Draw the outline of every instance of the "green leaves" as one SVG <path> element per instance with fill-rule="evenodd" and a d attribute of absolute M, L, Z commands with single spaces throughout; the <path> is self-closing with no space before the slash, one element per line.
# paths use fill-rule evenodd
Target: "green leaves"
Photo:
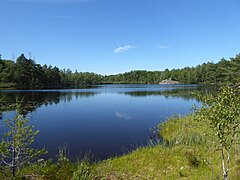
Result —
<path fill-rule="evenodd" d="M 227 175 L 229 170 L 230 152 L 233 144 L 236 140 L 236 134 L 239 133 L 240 123 L 240 88 L 238 87 L 234 89 L 230 87 L 223 87 L 216 96 L 208 96 L 204 98 L 203 106 L 199 109 L 195 109 L 196 115 L 196 119 L 201 120 L 209 125 L 214 131 L 217 137 L 218 141 L 218 145 L 221 151 L 222 163 L 223 169 L 224 179 L 227 179 Z"/>
<path fill-rule="evenodd" d="M 39 132 L 38 130 L 36 131 L 33 130 L 33 126 L 28 125 L 29 121 L 27 118 L 22 115 L 18 114 L 21 111 L 18 109 L 16 114 L 14 118 L 5 120 L 6 125 L 8 129 L 8 131 L 4 133 L 4 136 L 0 143 L 0 160 L 6 165 L 10 168 L 12 169 L 12 175 L 15 176 L 15 169 L 21 167 L 24 163 L 29 162 L 42 154 L 46 154 L 46 151 L 43 149 L 39 150 L 37 149 L 31 148 L 31 145 L 34 141 L 35 137 Z M 21 106 L 17 105 L 15 106 L 19 107 Z"/>

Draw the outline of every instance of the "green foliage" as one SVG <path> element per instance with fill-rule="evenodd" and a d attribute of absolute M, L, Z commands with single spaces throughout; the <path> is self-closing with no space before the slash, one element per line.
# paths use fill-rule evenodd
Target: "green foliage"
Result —
<path fill-rule="evenodd" d="M 61 147 L 59 147 L 58 160 L 58 164 L 63 165 L 70 162 L 69 158 L 68 157 L 69 153 L 69 149 L 68 144 L 66 144 Z"/>
<path fill-rule="evenodd" d="M 204 99 L 204 103 L 202 108 L 197 110 L 196 109 L 197 118 L 202 121 L 204 120 L 207 123 L 214 129 L 219 140 L 219 143 L 228 148 L 231 146 L 232 142 L 234 139 L 240 124 L 240 101 L 239 88 L 237 89 L 233 89 L 230 87 L 226 87 L 221 89 L 217 96 L 212 95 L 208 96 Z"/>
<path fill-rule="evenodd" d="M 239 83 L 240 77 L 240 54 L 234 58 L 230 58 L 230 60 L 221 59 L 218 63 L 215 64 L 211 62 L 204 63 L 195 67 L 187 67 L 180 69 L 171 69 L 173 70 L 166 69 L 163 71 L 147 71 L 141 70 L 137 71 L 133 71 L 121 74 L 105 76 L 102 81 L 104 83 L 127 83 L 150 84 L 157 84 L 163 80 L 171 78 L 171 79 L 179 82 L 185 84 L 223 84 L 230 83 L 232 84 Z"/>
<path fill-rule="evenodd" d="M 16 62 L 9 60 L 0 60 L 0 87 L 4 88 L 13 87 L 29 89 L 34 88 L 51 88 L 74 87 L 107 83 L 114 83 L 118 84 L 122 83 L 129 84 L 157 84 L 163 80 L 171 78 L 171 79 L 184 84 L 224 84 L 229 83 L 234 84 L 239 83 L 240 77 L 240 54 L 236 55 L 236 57 L 229 60 L 222 59 L 217 63 L 207 62 L 209 63 L 204 63 L 195 67 L 187 67 L 180 69 L 171 69 L 173 70 L 166 69 L 163 71 L 154 71 L 136 70 L 120 74 L 104 76 L 93 73 L 85 72 L 79 72 L 77 71 L 73 72 L 69 69 L 58 69 L 60 68 L 44 65 L 42 66 L 31 59 L 27 59 L 22 53 L 17 59 Z"/>
<path fill-rule="evenodd" d="M 76 180 L 88 180 L 93 179 L 91 175 L 92 169 L 92 165 L 86 161 L 83 161 L 75 163 L 68 161 L 67 163 L 65 160 L 64 164 L 62 161 L 60 164 L 58 160 L 58 162 L 54 162 L 50 160 L 44 161 L 38 161 L 34 163 L 25 165 L 20 171 L 17 175 L 16 178 L 21 179 L 37 179 L 58 180 L 71 180 L 69 179 Z M 3 173 L 1 173 L 1 168 L 0 170 L 0 179 L 4 179 Z"/>
<path fill-rule="evenodd" d="M 214 143 L 216 144 L 218 150 L 220 150 L 221 154 L 222 163 L 224 179 L 227 179 L 229 170 L 230 158 L 230 152 L 234 143 L 237 141 L 237 134 L 239 133 L 240 119 L 240 90 L 238 86 L 236 89 L 229 87 L 220 88 L 220 92 L 215 96 L 211 95 L 206 97 L 203 104 L 202 108 L 196 110 L 196 118 L 203 123 L 205 123 L 214 130 L 216 136 L 217 136 L 218 141 Z"/>
<path fill-rule="evenodd" d="M 188 160 L 190 166 L 197 167 L 200 165 L 201 159 L 200 159 L 198 154 L 197 154 L 196 150 L 190 149 L 191 150 L 187 150 L 185 153 L 186 157 Z"/>
<path fill-rule="evenodd" d="M 73 175 L 74 170 L 75 170 L 74 166 L 75 165 L 70 162 L 67 162 L 69 163 L 65 163 L 60 165 L 59 164 L 56 166 L 57 168 L 55 172 L 55 176 L 54 180 L 58 180 L 58 179 L 60 180 L 71 179 L 71 178 Z M 48 176 L 45 177 L 48 178 Z"/>
<path fill-rule="evenodd" d="M 17 86 L 16 83 L 0 83 L 0 88 L 13 88 Z"/>
<path fill-rule="evenodd" d="M 69 163 L 61 164 L 55 163 L 50 160 L 46 161 L 37 162 L 24 166 L 21 170 L 17 175 L 17 178 L 26 179 L 38 179 L 57 180 L 64 180 L 71 179 L 73 175 L 73 173 L 76 169 L 77 166 L 73 163 L 67 162 Z"/>
<path fill-rule="evenodd" d="M 91 167 L 89 163 L 85 162 L 81 162 L 78 166 L 76 171 L 73 174 L 72 180 L 90 180 L 91 178 Z"/>
<path fill-rule="evenodd" d="M 179 145 L 204 145 L 207 143 L 207 139 L 209 139 L 209 137 L 206 132 L 210 134 L 209 129 L 208 131 L 206 127 L 201 127 L 201 124 L 195 123 L 193 123 L 192 119 L 194 119 L 194 115 L 189 115 L 188 118 L 182 118 L 177 116 L 167 119 L 167 123 L 159 124 L 158 128 L 160 129 L 159 136 L 161 137 L 163 145 L 170 147 L 173 147 Z M 205 129 L 203 132 L 203 128 Z"/>
<path fill-rule="evenodd" d="M 4 103 L 3 99 L 0 99 L 0 113 L 1 113 L 3 109 Z"/>
<path fill-rule="evenodd" d="M 222 170 L 219 162 L 220 154 L 215 152 L 215 146 L 211 145 L 215 137 L 212 128 L 200 121 L 194 121 L 194 115 L 189 115 L 185 117 L 173 117 L 160 125 L 160 135 L 163 142 L 171 141 L 172 145 L 170 146 L 166 143 L 160 144 L 155 147 L 151 146 L 137 149 L 130 153 L 121 157 L 114 158 L 103 161 L 93 166 L 92 175 L 98 179 L 158 179 L 162 180 L 169 179 L 179 179 L 183 177 L 186 179 L 196 180 L 203 179 L 221 179 L 220 175 Z M 231 163 L 232 170 L 228 177 L 232 179 L 239 179 L 240 176 L 239 171 L 240 167 L 239 158 L 239 145 L 236 144 L 231 154 L 235 158 Z M 197 134 L 201 136 L 201 140 L 191 141 L 193 134 Z M 179 136 L 184 136 L 184 138 L 179 138 Z M 181 142 L 178 140 L 185 139 Z M 176 139 L 177 140 L 180 142 L 176 143 Z"/>
<path fill-rule="evenodd" d="M 21 168 L 24 164 L 29 162 L 31 161 L 42 154 L 46 153 L 45 149 L 40 150 L 32 148 L 31 149 L 31 145 L 34 141 L 35 136 L 39 133 L 39 131 L 35 131 L 33 130 L 33 126 L 27 125 L 29 121 L 29 120 L 22 115 L 19 114 L 19 110 L 20 105 L 18 103 L 17 107 L 17 111 L 15 116 L 13 119 L 9 119 L 5 120 L 6 128 L 7 126 L 8 131 L 3 134 L 3 137 L 0 143 L 0 159 L 5 166 L 9 167 L 12 171 L 12 176 L 15 176 L 16 170 L 17 169 Z"/>
<path fill-rule="evenodd" d="M 0 88 L 4 88 L 15 87 L 23 89 L 44 88 L 54 88 L 67 87 L 71 86 L 76 87 L 80 85 L 85 85 L 100 84 L 102 76 L 92 73 L 87 73 L 89 72 L 83 73 L 77 72 L 73 73 L 69 70 L 64 70 L 66 69 L 61 70 L 55 66 L 55 67 L 44 65 L 42 66 L 31 59 L 27 59 L 22 53 L 17 59 L 16 62 L 8 60 L 0 60 Z"/>

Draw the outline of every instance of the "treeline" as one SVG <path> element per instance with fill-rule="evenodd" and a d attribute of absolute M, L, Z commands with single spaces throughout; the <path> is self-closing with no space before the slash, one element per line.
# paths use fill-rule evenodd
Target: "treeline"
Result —
<path fill-rule="evenodd" d="M 27 89 L 38 88 L 60 88 L 72 86 L 77 87 L 81 85 L 91 85 L 111 83 L 121 83 L 126 84 L 130 83 L 139 84 L 157 84 L 163 80 L 171 78 L 172 80 L 177 81 L 183 84 L 220 84 L 231 83 L 235 84 L 240 82 L 240 53 L 235 57 L 228 60 L 222 59 L 217 63 L 210 62 L 194 67 L 186 67 L 182 69 L 171 69 L 173 70 L 166 69 L 163 71 L 148 71 L 140 70 L 128 72 L 122 74 L 103 76 L 98 74 L 86 72 L 73 72 L 69 69 L 64 69 L 60 70 L 59 68 L 45 65 L 42 66 L 31 59 L 27 59 L 22 53 L 17 59 L 16 62 L 11 60 L 4 60 L 0 58 L 0 87 L 14 87 Z"/>
<path fill-rule="evenodd" d="M 199 65 L 195 67 L 186 67 L 182 69 L 171 69 L 173 70 L 166 69 L 163 71 L 133 71 L 121 74 L 105 76 L 103 79 L 103 83 L 130 83 L 153 84 L 157 84 L 163 80 L 171 78 L 172 80 L 177 81 L 183 84 L 220 84 L 231 83 L 235 84 L 240 82 L 240 53 L 235 58 L 231 58 L 228 60 L 222 59 L 217 63 L 210 62 Z"/>
<path fill-rule="evenodd" d="M 24 89 L 41 88 L 57 88 L 73 86 L 98 84 L 101 83 L 102 76 L 92 73 L 73 72 L 69 69 L 65 70 L 65 69 L 61 70 L 55 66 L 55 67 L 44 65 L 42 66 L 31 59 L 27 59 L 22 53 L 16 60 L 16 62 L 9 60 L 2 60 L 0 57 L 0 86 L 4 87 L 11 87 L 11 86 Z"/>

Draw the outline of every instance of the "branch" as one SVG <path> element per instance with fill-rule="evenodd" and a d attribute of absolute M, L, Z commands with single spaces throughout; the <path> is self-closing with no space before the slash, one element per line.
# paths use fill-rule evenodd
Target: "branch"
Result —
<path fill-rule="evenodd" d="M 234 128 L 233 132 L 230 143 L 228 149 L 231 149 L 234 139 L 234 138 L 237 133 L 236 128 Z"/>
<path fill-rule="evenodd" d="M 12 157 L 4 155 L 5 154 L 1 154 L 4 158 L 11 159 L 12 159 Z"/>
<path fill-rule="evenodd" d="M 7 162 L 3 159 L 2 158 L 2 162 L 8 166 L 11 167 L 13 167 L 13 165 Z"/>

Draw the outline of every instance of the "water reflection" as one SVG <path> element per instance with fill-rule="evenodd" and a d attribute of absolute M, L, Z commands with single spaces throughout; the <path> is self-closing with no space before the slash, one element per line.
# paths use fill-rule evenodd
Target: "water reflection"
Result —
<path fill-rule="evenodd" d="M 71 102 L 73 98 L 80 99 L 78 98 L 87 97 L 91 97 L 99 93 L 95 92 L 73 92 L 63 91 L 65 92 L 59 91 L 4 91 L 0 92 L 0 99 L 3 99 L 3 102 L 1 104 L 1 111 L 14 111 L 16 108 L 16 101 L 17 99 L 21 101 L 21 109 L 20 113 L 23 115 L 27 115 L 29 112 L 33 112 L 34 111 L 38 108 L 44 105 L 45 107 L 50 106 L 54 104 L 58 104 L 61 102 L 65 103 L 67 102 Z"/>
<path fill-rule="evenodd" d="M 161 90 L 140 91 L 136 91 L 124 92 L 123 94 L 132 96 L 133 97 L 137 97 L 156 96 L 163 96 L 166 98 L 171 98 L 175 97 L 178 98 L 182 98 L 185 100 L 196 100 L 199 102 L 201 101 L 201 97 L 203 94 L 207 94 L 211 93 L 215 91 L 214 87 L 198 86 L 192 86 L 188 87 L 184 86 L 185 87 L 169 89 Z"/>
<path fill-rule="evenodd" d="M 122 119 L 129 120 L 133 118 L 129 115 L 125 113 L 121 112 L 115 112 L 115 116 L 120 119 Z"/>
<path fill-rule="evenodd" d="M 154 90 L 157 88 L 146 88 L 146 86 L 140 85 L 115 85 L 111 86 L 107 85 L 108 86 L 97 86 L 97 88 L 91 91 L 92 88 L 85 91 L 83 90 L 80 91 L 76 90 L 46 90 L 20 91 L 14 90 L 6 91 L 8 90 L 0 91 L 0 99 L 5 100 L 0 105 L 0 120 L 1 118 L 1 111 L 11 111 L 15 110 L 16 99 L 22 100 L 21 109 L 21 114 L 26 115 L 27 113 L 35 111 L 38 108 L 42 106 L 46 106 L 55 104 L 70 102 L 75 98 L 77 100 L 83 98 L 93 97 L 95 95 L 102 93 L 110 93 L 105 89 L 109 90 L 109 87 L 118 88 L 121 90 L 113 90 L 109 92 L 127 95 L 134 97 L 160 96 L 164 96 L 166 98 L 171 98 L 175 97 L 178 98 L 182 98 L 185 100 L 195 100 L 200 101 L 200 95 L 204 93 L 209 93 L 215 90 L 209 87 L 201 86 L 170 86 L 164 89 L 160 89 Z M 116 112 L 115 116 L 126 119 L 132 118 L 125 114 L 120 112 Z M 96 89 L 99 90 L 101 91 L 96 91 Z M 126 88 L 123 90 L 121 89 Z"/>
<path fill-rule="evenodd" d="M 189 110 L 193 104 L 199 103 L 198 94 L 203 92 L 208 93 L 209 91 L 197 86 L 176 86 L 144 85 L 114 85 L 98 86 L 97 88 L 85 89 L 51 90 L 15 91 L 0 90 L 0 99 L 4 99 L 5 103 L 1 103 L 3 114 L 0 114 L 0 118 L 7 119 L 6 111 L 14 111 L 16 98 L 23 99 L 22 110 L 22 115 L 29 115 L 31 122 L 40 132 L 36 140 L 36 147 L 39 148 L 45 146 L 49 153 L 47 154 L 48 158 L 55 157 L 58 152 L 58 146 L 68 143 L 70 151 L 70 155 L 73 159 L 82 152 L 87 152 L 91 151 L 96 159 L 105 159 L 113 156 L 120 155 L 127 151 L 133 149 L 132 145 L 146 145 L 149 140 L 149 128 L 153 127 L 162 122 L 175 113 L 184 115 L 190 112 Z"/>

